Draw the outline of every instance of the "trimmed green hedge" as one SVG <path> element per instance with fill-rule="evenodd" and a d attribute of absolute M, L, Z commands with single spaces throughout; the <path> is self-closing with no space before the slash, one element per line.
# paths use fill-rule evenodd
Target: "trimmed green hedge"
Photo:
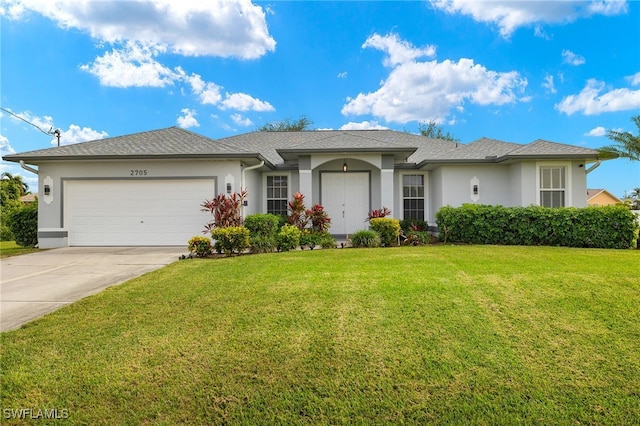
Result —
<path fill-rule="evenodd" d="M 443 207 L 435 214 L 441 240 L 448 242 L 457 242 L 477 244 L 524 245 L 535 245 L 626 249 L 636 247 L 639 226 L 635 215 L 625 206 L 613 206 L 578 208 L 547 208 L 535 206 L 527 207 L 510 207 L 466 204 L 461 207 Z"/>
<path fill-rule="evenodd" d="M 7 219 L 6 224 L 13 235 L 17 244 L 24 247 L 32 247 L 38 245 L 38 206 L 36 202 L 34 202 L 19 208 L 10 213 Z"/>

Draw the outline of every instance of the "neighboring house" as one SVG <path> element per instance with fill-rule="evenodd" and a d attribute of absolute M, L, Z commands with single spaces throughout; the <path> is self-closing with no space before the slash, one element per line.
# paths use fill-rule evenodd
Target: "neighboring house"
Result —
<path fill-rule="evenodd" d="M 435 226 L 435 212 L 443 206 L 476 203 L 510 206 L 586 206 L 586 174 L 599 164 L 597 152 L 590 149 L 540 140 L 525 145 L 484 138 L 465 144 L 388 130 L 278 132 L 256 132 L 215 140 L 175 127 L 5 156 L 5 160 L 38 166 L 39 182 L 39 243 L 42 248 L 66 246 L 184 245 L 191 236 L 200 234 L 211 216 L 201 210 L 201 203 L 219 194 L 248 190 L 248 198 L 242 214 L 265 213 L 286 214 L 287 203 L 296 191 L 304 194 L 307 207 L 317 202 L 323 205 L 331 218 L 330 233 L 344 236 L 367 227 L 365 220 L 369 211 L 387 206 L 395 219 L 420 218 Z"/>
<path fill-rule="evenodd" d="M 20 197 L 20 201 L 23 203 L 28 204 L 35 202 L 37 198 L 37 194 L 27 194 Z"/>
<path fill-rule="evenodd" d="M 587 205 L 596 207 L 599 206 L 604 206 L 620 204 L 623 202 L 605 189 L 587 189 Z"/>

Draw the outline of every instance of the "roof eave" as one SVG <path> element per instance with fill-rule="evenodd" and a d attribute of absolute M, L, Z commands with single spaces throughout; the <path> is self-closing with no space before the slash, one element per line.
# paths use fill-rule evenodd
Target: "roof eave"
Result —
<path fill-rule="evenodd" d="M 224 160 L 229 159 L 241 161 L 249 161 L 253 160 L 257 164 L 263 160 L 265 165 L 273 169 L 275 166 L 260 154 L 256 153 L 239 153 L 237 154 L 156 154 L 152 155 L 148 154 L 106 155 L 71 155 L 49 156 L 33 156 L 9 155 L 2 158 L 4 160 L 18 163 L 23 161 L 27 164 L 36 165 L 46 162 L 73 161 L 83 161 L 128 160 L 165 160 L 188 159 L 209 159 Z"/>
<path fill-rule="evenodd" d="M 497 158 L 496 158 L 495 162 L 498 163 L 510 161 L 529 160 L 587 160 L 591 159 L 595 161 L 599 159 L 598 153 L 594 154 L 559 154 L 537 155 L 507 155 Z"/>

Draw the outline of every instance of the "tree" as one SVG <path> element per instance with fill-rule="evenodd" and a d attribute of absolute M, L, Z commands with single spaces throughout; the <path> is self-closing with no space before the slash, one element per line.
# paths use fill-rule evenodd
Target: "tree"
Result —
<path fill-rule="evenodd" d="M 259 131 L 274 132 L 279 132 L 286 131 L 290 132 L 295 131 L 300 131 L 311 130 L 310 128 L 313 122 L 305 116 L 301 116 L 298 120 L 293 120 L 290 118 L 286 118 L 281 121 L 277 121 L 265 124 L 257 130 Z"/>
<path fill-rule="evenodd" d="M 22 180 L 22 176 L 18 175 L 13 175 L 7 172 L 3 172 L 0 177 L 0 205 L 4 208 L 13 209 L 21 206 L 20 197 L 29 193 L 29 186 Z"/>
<path fill-rule="evenodd" d="M 597 150 L 603 158 L 626 158 L 631 160 L 640 161 L 640 114 L 630 118 L 636 125 L 639 131 L 639 134 L 635 136 L 630 132 L 621 132 L 609 129 L 607 137 L 612 140 L 617 144 L 602 147 Z"/>
<path fill-rule="evenodd" d="M 631 208 L 635 210 L 640 210 L 640 187 L 635 187 L 631 192 L 629 196 L 628 200 L 630 200 Z"/>
<path fill-rule="evenodd" d="M 442 139 L 455 142 L 459 141 L 459 139 L 450 134 L 447 130 L 446 134 L 442 128 L 434 121 L 430 121 L 428 122 L 423 122 L 419 123 L 418 129 L 423 136 L 430 138 L 438 139 Z"/>

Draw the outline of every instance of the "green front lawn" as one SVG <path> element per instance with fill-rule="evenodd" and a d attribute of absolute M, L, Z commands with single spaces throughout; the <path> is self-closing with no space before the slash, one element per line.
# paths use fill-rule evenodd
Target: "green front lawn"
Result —
<path fill-rule="evenodd" d="M 35 252 L 41 250 L 33 247 L 23 247 L 16 244 L 15 241 L 0 241 L 0 258 L 3 258 Z"/>
<path fill-rule="evenodd" d="M 5 423 L 22 423 L 7 417 L 8 409 L 57 410 L 57 415 L 78 424 L 477 424 L 636 424 L 640 416 L 640 251 L 594 250 L 540 247 L 430 246 L 377 249 L 314 250 L 203 260 L 185 260 L 90 297 L 17 330 L 2 334 L 1 399 Z"/>

